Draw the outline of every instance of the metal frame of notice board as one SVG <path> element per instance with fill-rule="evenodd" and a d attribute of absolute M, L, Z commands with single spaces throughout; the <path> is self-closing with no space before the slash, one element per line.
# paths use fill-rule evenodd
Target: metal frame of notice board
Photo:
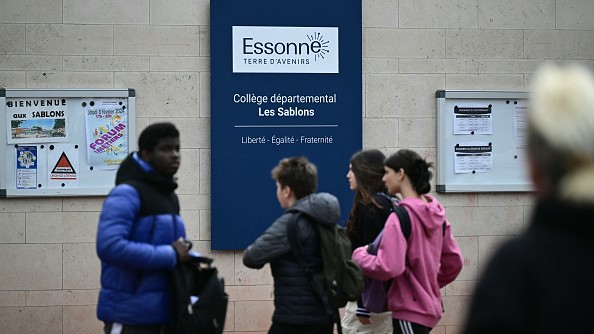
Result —
<path fill-rule="evenodd" d="M 0 157 L 4 158 L 4 163 L 0 164 L 0 197 L 100 196 L 108 194 L 115 184 L 115 176 L 120 163 L 131 152 L 135 149 L 135 90 L 126 88 L 122 89 L 0 89 L 0 127 L 6 133 L 0 134 Z"/>
<path fill-rule="evenodd" d="M 528 175 L 524 140 L 526 124 L 525 120 L 528 97 L 528 91 L 437 90 L 436 95 L 437 119 L 437 177 L 436 190 L 441 193 L 454 192 L 524 192 L 533 191 L 533 187 Z"/>

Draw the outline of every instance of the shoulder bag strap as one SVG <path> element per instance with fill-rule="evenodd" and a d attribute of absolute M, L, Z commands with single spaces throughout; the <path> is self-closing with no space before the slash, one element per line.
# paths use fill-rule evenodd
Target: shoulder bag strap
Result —
<path fill-rule="evenodd" d="M 400 206 L 396 206 L 395 208 L 394 206 L 394 211 L 398 217 L 401 227 L 401 229 L 406 240 L 408 240 L 410 236 L 412 230 L 410 217 L 407 211 L 404 207 Z"/>

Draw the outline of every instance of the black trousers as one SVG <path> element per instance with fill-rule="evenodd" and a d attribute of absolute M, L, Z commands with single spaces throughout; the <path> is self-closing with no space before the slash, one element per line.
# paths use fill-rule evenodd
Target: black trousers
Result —
<path fill-rule="evenodd" d="M 426 327 L 418 324 L 403 320 L 393 319 L 393 334 L 428 334 L 432 328 Z"/>
<path fill-rule="evenodd" d="M 285 324 L 275 323 L 273 322 L 267 334 L 333 334 L 333 329 L 334 323 L 330 323 L 322 325 L 305 325 Z"/>
<path fill-rule="evenodd" d="M 165 334 L 166 332 L 164 326 L 158 325 L 122 325 L 121 331 L 118 333 L 113 334 Z M 104 328 L 104 334 L 112 334 L 113 325 L 112 323 L 105 323 Z"/>

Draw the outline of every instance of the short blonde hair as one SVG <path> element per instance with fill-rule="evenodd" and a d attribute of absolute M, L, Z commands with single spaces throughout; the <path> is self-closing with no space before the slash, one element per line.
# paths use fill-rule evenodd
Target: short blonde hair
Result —
<path fill-rule="evenodd" d="M 594 79 L 589 71 L 580 66 L 572 65 L 561 67 L 548 64 L 537 71 L 533 81 L 528 118 L 528 148 L 532 157 L 538 165 L 558 196 L 572 200 L 594 202 Z"/>

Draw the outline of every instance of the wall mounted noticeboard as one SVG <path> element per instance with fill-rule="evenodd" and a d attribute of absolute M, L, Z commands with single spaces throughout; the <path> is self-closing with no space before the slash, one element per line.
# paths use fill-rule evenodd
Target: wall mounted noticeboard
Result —
<path fill-rule="evenodd" d="M 108 194 L 115 184 L 115 176 L 120 163 L 134 149 L 135 129 L 135 91 L 131 89 L 0 89 L 0 128 L 5 133 L 0 135 L 0 156 L 5 162 L 0 165 L 0 197 L 96 196 Z"/>
<path fill-rule="evenodd" d="M 534 190 L 527 172 L 525 150 L 526 110 L 529 92 L 519 91 L 438 90 L 436 94 L 437 116 L 437 192 L 525 192 Z"/>

